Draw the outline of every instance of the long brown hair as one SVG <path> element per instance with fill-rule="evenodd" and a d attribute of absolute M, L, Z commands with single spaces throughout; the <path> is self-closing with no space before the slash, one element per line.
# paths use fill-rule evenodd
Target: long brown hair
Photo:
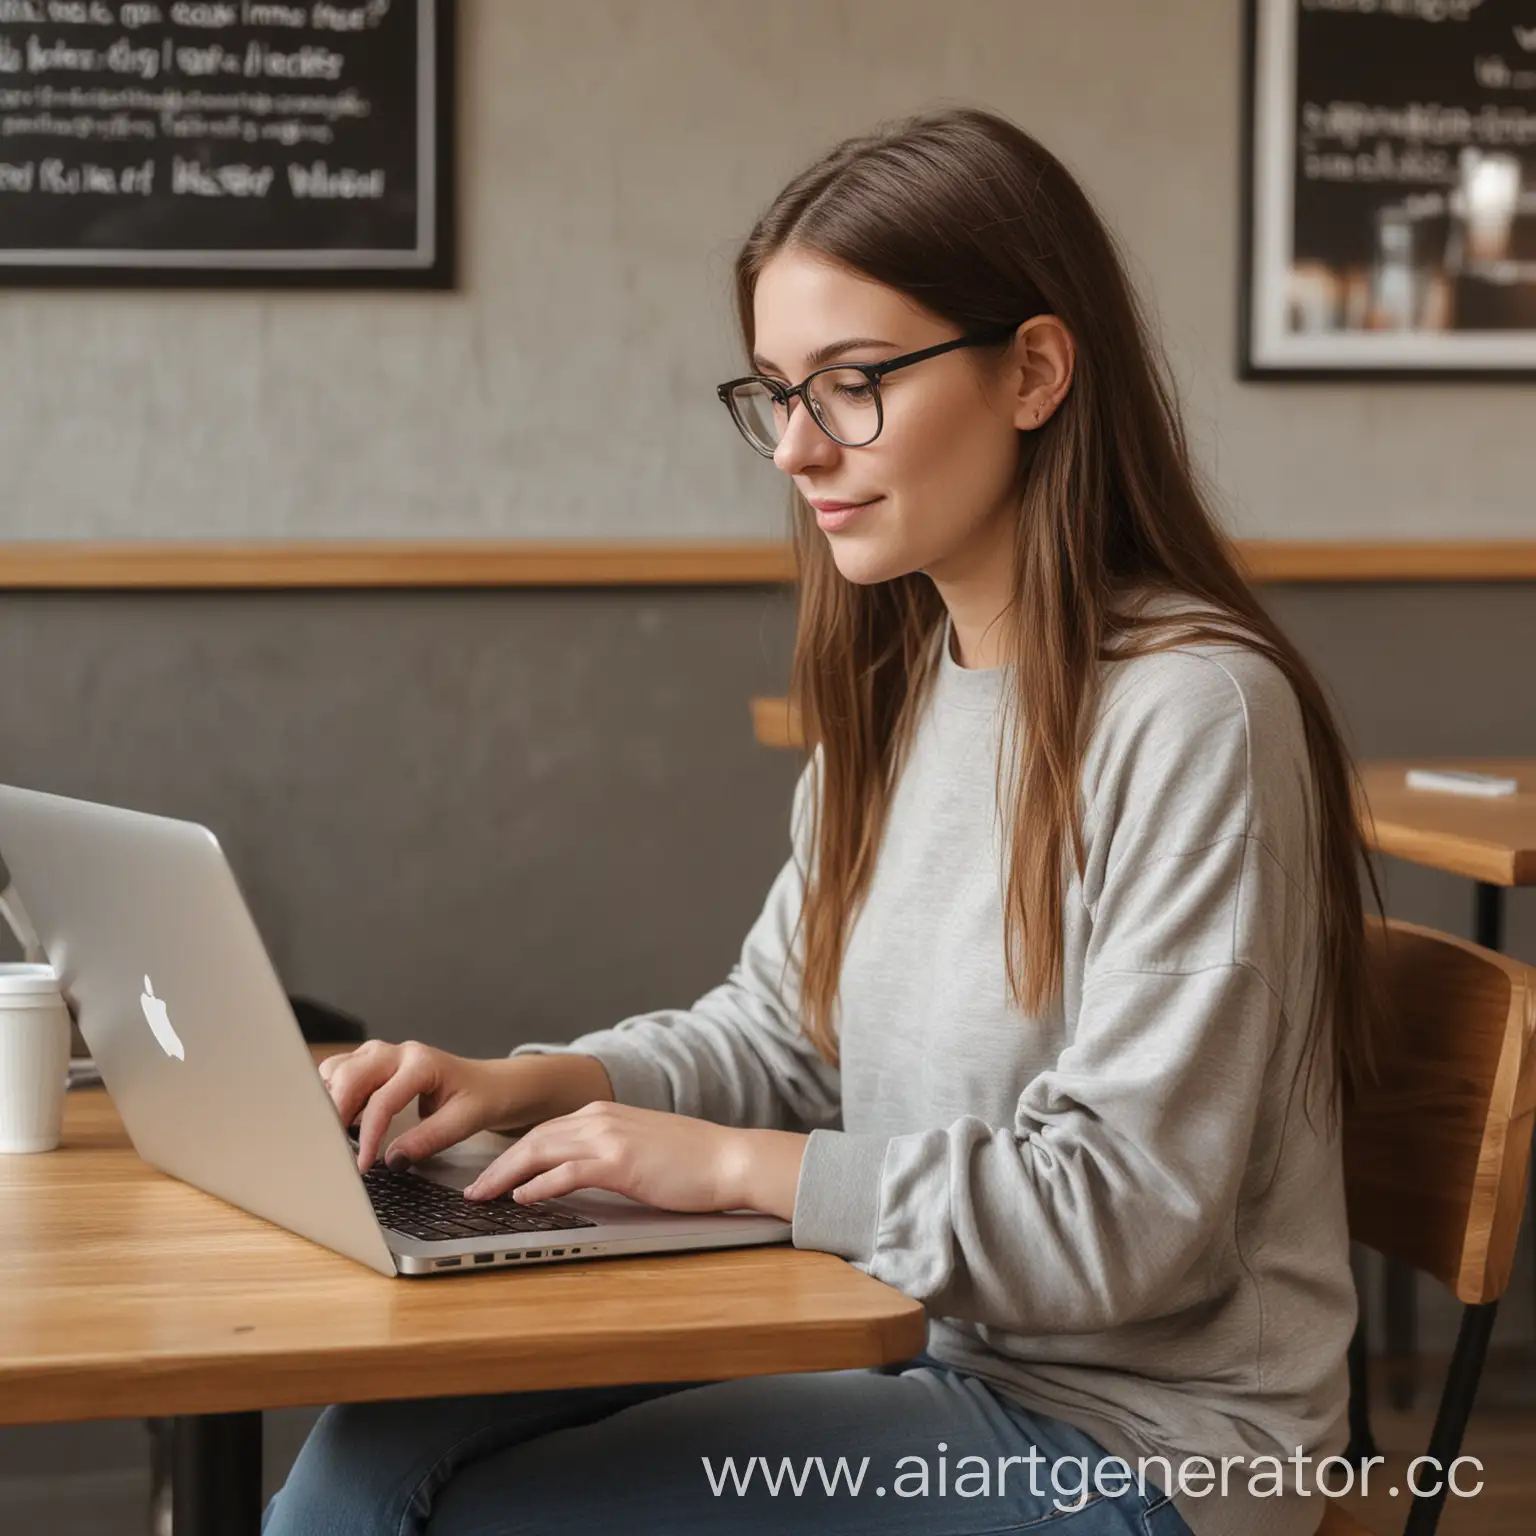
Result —
<path fill-rule="evenodd" d="M 1015 676 L 997 783 L 1011 838 L 1005 892 L 1005 962 L 1010 995 L 1025 1013 L 1038 1013 L 1061 992 L 1065 854 L 1084 868 L 1078 779 L 1100 692 L 1100 664 L 1203 640 L 1249 645 L 1284 671 L 1300 704 L 1314 785 L 1310 846 L 1316 861 L 1318 980 L 1305 1048 L 1309 1074 L 1326 1037 L 1332 1087 L 1347 1091 L 1369 1071 L 1378 995 L 1366 952 L 1360 864 L 1382 900 L 1351 801 L 1359 780 L 1318 679 L 1252 593 L 1198 483 L 1170 381 L 1111 236 L 1082 189 L 1059 160 L 1014 124 L 981 110 L 946 110 L 911 118 L 880 134 L 844 141 L 789 183 L 757 222 L 735 262 L 737 312 L 749 356 L 754 348 L 753 290 L 767 260 L 788 246 L 813 250 L 894 289 L 962 329 L 1011 324 L 1038 313 L 1058 316 L 1076 341 L 1075 377 L 1057 410 L 1039 431 L 1021 435 L 1020 498 L 1003 643 Z M 842 578 L 803 498 L 793 494 L 800 599 L 791 686 L 810 750 L 820 749 L 802 922 L 802 1026 L 826 1058 L 836 1059 L 835 1006 L 847 928 L 869 888 L 892 792 L 935 661 L 946 608 L 923 572 L 864 586 Z M 1131 587 L 1178 594 L 1215 616 L 1177 625 L 1118 609 L 1115 598 Z"/>

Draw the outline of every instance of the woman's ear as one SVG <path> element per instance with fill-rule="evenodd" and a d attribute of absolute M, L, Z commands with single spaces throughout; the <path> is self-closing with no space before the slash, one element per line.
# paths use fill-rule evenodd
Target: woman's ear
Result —
<path fill-rule="evenodd" d="M 1023 322 L 1016 332 L 1013 347 L 1017 389 L 1014 404 L 1014 425 L 1021 430 L 1036 430 L 1053 414 L 1070 386 L 1075 362 L 1075 345 L 1071 334 L 1061 320 L 1051 315 L 1042 315 Z"/>

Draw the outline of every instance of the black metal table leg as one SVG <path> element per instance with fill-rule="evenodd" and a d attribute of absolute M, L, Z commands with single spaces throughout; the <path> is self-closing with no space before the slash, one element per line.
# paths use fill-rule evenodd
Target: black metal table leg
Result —
<path fill-rule="evenodd" d="M 1502 952 L 1503 944 L 1505 887 L 1487 882 L 1478 881 L 1475 889 L 1474 942 L 1487 949 Z"/>
<path fill-rule="evenodd" d="M 259 1536 L 261 1510 L 262 1426 L 260 1412 L 252 1412 L 178 1417 L 174 1422 L 173 1483 L 174 1536 Z"/>

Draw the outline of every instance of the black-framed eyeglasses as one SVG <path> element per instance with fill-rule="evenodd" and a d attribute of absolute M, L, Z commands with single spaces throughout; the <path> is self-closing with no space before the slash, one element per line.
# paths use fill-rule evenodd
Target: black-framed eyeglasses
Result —
<path fill-rule="evenodd" d="M 838 363 L 819 368 L 794 387 L 763 375 L 750 375 L 718 385 L 717 393 L 744 438 L 759 454 L 772 458 L 787 429 L 793 399 L 799 396 L 820 428 L 835 442 L 846 447 L 863 447 L 876 440 L 884 424 L 879 382 L 887 374 L 956 349 L 999 343 L 1014 335 L 1016 323 L 983 328 L 930 347 L 874 363 Z"/>

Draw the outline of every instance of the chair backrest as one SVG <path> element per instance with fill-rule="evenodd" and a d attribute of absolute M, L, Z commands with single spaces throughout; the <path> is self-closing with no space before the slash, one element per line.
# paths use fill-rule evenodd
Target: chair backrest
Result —
<path fill-rule="evenodd" d="M 1496 1300 L 1508 1285 L 1524 1202 L 1536 1099 L 1536 970 L 1515 960 L 1416 924 L 1371 919 L 1368 936 L 1376 963 L 1383 967 L 1390 1018 L 1377 1052 L 1378 1076 L 1346 1110 L 1342 1127 L 1350 1235 L 1357 1241 L 1436 1276 L 1466 1304 Z"/>

